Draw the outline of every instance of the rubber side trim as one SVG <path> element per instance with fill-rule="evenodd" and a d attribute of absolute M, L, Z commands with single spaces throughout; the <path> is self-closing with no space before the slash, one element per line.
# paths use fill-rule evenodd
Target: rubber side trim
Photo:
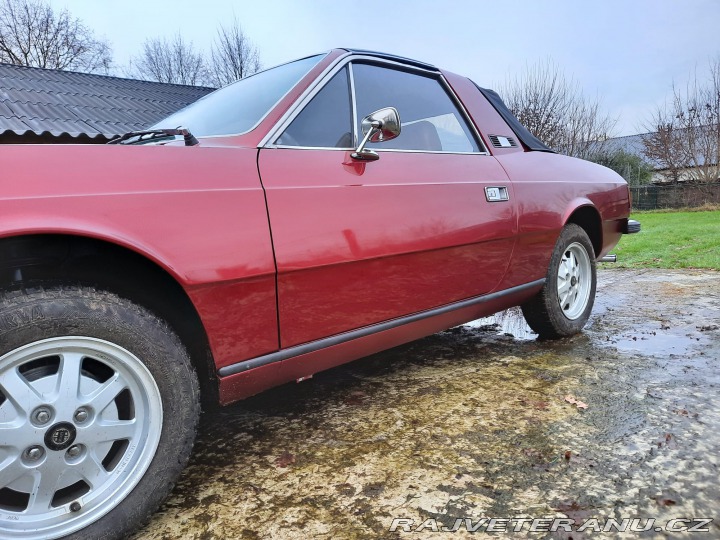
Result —
<path fill-rule="evenodd" d="M 501 291 L 461 301 L 425 311 L 376 324 L 296 346 L 220 368 L 217 374 L 222 377 L 232 375 L 263 366 L 347 342 L 356 339 L 402 326 L 411 323 L 490 301 L 527 290 L 544 284 L 546 278 L 543 278 L 532 282 Z"/>

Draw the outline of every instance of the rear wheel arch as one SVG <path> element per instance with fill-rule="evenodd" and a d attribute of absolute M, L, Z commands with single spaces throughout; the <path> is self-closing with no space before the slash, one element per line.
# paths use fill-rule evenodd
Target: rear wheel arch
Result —
<path fill-rule="evenodd" d="M 552 339 L 574 335 L 582 330 L 590 316 L 594 302 L 597 281 L 595 259 L 591 253 L 593 249 L 592 243 L 586 231 L 577 223 L 567 223 L 560 233 L 551 257 L 544 285 L 538 293 L 521 306 L 525 318 L 530 327 L 543 338 Z"/>
<path fill-rule="evenodd" d="M 188 352 L 199 377 L 204 408 L 213 407 L 218 403 L 218 384 L 208 338 L 202 321 L 194 305 L 177 279 L 155 261 L 126 247 L 107 241 L 82 236 L 65 234 L 33 234 L 0 238 L 0 289 L 20 289 L 36 283 L 51 284 L 87 285 L 116 294 L 146 308 L 168 324 L 177 334 Z"/>
<path fill-rule="evenodd" d="M 598 211 L 592 204 L 587 204 L 576 208 L 572 211 L 563 224 L 573 223 L 584 229 L 592 243 L 595 257 L 601 253 L 603 244 L 602 219 Z"/>

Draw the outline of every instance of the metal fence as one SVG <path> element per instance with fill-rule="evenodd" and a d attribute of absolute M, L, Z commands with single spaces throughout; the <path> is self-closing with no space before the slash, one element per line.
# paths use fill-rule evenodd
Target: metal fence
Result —
<path fill-rule="evenodd" d="M 631 185 L 630 190 L 632 197 L 632 208 L 636 210 L 644 210 L 700 207 L 706 204 L 720 204 L 720 183 L 714 183 L 705 185 L 693 184 L 651 185 L 635 187 Z"/>

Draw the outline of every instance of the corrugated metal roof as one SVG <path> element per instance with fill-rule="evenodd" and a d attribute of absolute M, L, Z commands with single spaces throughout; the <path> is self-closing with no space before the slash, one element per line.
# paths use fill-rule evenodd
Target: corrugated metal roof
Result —
<path fill-rule="evenodd" d="M 91 74 L 0 64 L 0 135 L 11 131 L 20 136 L 30 132 L 40 135 L 47 133 L 57 136 L 66 135 L 111 138 L 130 131 L 143 129 L 211 92 L 212 88 L 167 84 Z"/>
<path fill-rule="evenodd" d="M 623 151 L 629 154 L 637 155 L 647 162 L 656 170 L 661 170 L 665 168 L 665 165 L 655 159 L 649 158 L 645 153 L 645 140 L 656 133 L 644 133 L 640 134 L 611 138 L 600 142 L 594 143 L 593 149 L 612 153 L 618 151 Z M 705 165 L 706 156 L 698 151 L 695 159 L 698 164 Z M 687 135 L 684 128 L 678 128 L 676 134 L 681 137 L 686 137 Z"/>
<path fill-rule="evenodd" d="M 644 155 L 644 138 L 651 134 L 646 133 L 644 134 L 640 134 L 610 138 L 604 141 L 597 143 L 603 150 L 610 152 L 623 151 L 629 154 L 637 155 L 647 159 Z"/>
<path fill-rule="evenodd" d="M 640 134 L 617 137 L 593 143 L 592 150 L 610 153 L 620 151 L 640 157 L 652 166 L 656 170 L 662 168 L 661 164 L 647 157 L 644 152 L 645 148 L 644 139 L 652 134 L 649 133 Z"/>

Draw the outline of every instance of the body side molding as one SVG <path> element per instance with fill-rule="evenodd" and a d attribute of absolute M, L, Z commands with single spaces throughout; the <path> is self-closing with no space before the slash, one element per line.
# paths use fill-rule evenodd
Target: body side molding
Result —
<path fill-rule="evenodd" d="M 305 354 L 313 352 L 373 334 L 402 326 L 406 324 L 497 299 L 543 285 L 545 277 L 535 281 L 500 291 L 464 300 L 429 310 L 357 329 L 307 343 L 295 346 L 272 353 L 226 366 L 218 370 L 218 376 L 223 377 L 233 375 Z"/>

